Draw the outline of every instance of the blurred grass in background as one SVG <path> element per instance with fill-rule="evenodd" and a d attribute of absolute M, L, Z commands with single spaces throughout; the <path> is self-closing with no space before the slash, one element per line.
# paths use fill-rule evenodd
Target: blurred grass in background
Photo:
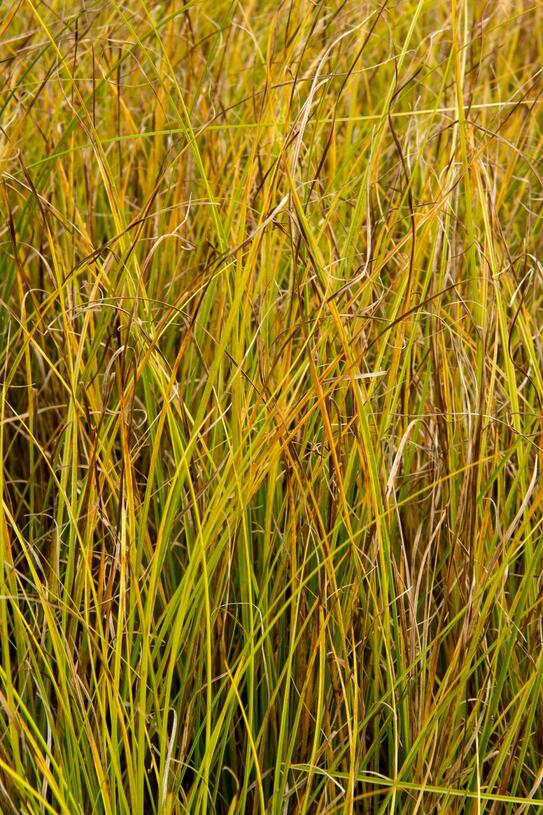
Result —
<path fill-rule="evenodd" d="M 194 2 L 3 0 L 0 18 L 0 431 L 0 809 L 3 814 L 121 815 L 334 813 L 519 815 L 543 810 L 542 437 L 543 208 L 542 115 L 543 5 L 529 0 L 463 0 Z"/>

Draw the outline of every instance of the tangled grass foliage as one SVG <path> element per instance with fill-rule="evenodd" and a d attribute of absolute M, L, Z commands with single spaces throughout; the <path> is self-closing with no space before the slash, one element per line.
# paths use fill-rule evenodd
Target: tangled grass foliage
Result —
<path fill-rule="evenodd" d="M 0 810 L 3 815 L 348 815 L 522 815 L 543 811 L 543 460 L 543 122 L 542 113 L 543 4 L 538 0 L 149 0 L 2 0 L 0 19 L 0 497 Z"/>

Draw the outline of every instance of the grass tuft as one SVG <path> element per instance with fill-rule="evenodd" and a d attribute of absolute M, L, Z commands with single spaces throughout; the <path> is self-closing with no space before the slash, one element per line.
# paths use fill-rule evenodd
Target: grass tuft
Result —
<path fill-rule="evenodd" d="M 519 815 L 543 811 L 543 343 L 543 127 L 542 108 L 543 4 L 522 0 L 483 3 L 460 0 L 308 0 L 64 2 L 57 0 L 4 0 L 0 17 L 0 558 L 0 812 L 4 815 L 336 815 Z"/>

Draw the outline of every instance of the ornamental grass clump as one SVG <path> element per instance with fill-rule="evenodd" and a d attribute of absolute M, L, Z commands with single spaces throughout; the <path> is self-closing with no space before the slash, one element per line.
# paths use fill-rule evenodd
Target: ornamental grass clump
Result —
<path fill-rule="evenodd" d="M 543 312 L 543 5 L 525 0 L 490 3 L 436 0 L 126 1 L 3 0 L 0 18 L 0 680 L 0 812 L 4 815 L 527 815 L 543 810 L 543 492 L 542 488 Z"/>

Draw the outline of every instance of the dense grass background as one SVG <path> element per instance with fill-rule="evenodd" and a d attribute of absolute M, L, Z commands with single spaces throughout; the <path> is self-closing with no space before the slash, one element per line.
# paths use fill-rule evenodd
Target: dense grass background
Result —
<path fill-rule="evenodd" d="M 66 815 L 392 813 L 529 814 L 543 809 L 543 460 L 543 230 L 542 3 L 531 0 L 212 1 L 4 0 L 0 5 L 0 453 L 0 812 Z"/>

